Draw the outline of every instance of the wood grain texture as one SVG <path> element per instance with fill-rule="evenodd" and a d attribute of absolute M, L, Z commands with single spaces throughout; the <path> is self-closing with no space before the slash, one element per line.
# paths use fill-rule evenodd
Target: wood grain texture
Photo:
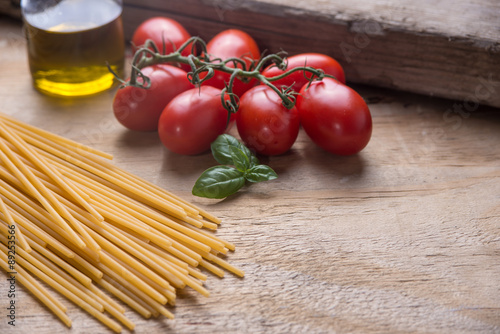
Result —
<path fill-rule="evenodd" d="M 261 159 L 277 171 L 279 178 L 275 181 L 252 185 L 233 197 L 218 202 L 190 196 L 190 190 L 200 172 L 216 163 L 209 154 L 194 156 L 177 156 L 163 149 L 155 133 L 129 133 L 117 123 L 111 113 L 112 90 L 89 98 L 59 100 L 41 95 L 32 89 L 20 25 L 0 19 L 0 110 L 39 127 L 98 148 L 115 156 L 115 164 L 149 180 L 203 207 L 224 220 L 217 234 L 235 243 L 237 248 L 227 259 L 247 272 L 243 280 L 227 274 L 222 280 L 210 275 L 206 285 L 213 295 L 205 299 L 188 290 L 181 292 L 173 321 L 165 319 L 144 320 L 128 309 L 126 313 L 137 325 L 135 333 L 487 333 L 500 333 L 500 137 L 500 114 L 497 109 L 479 107 L 471 114 L 451 112 L 459 102 L 360 86 L 355 87 L 369 103 L 373 115 L 374 129 L 372 140 L 360 155 L 349 157 L 334 157 L 315 147 L 302 132 L 292 150 L 283 156 Z M 0 294 L 0 333 L 74 334 L 79 333 L 111 333 L 105 327 L 62 298 L 73 321 L 73 329 L 68 329 L 18 284 L 16 328 L 6 324 L 7 283 L 1 273 Z"/>
<path fill-rule="evenodd" d="M 243 29 L 252 35 L 263 49 L 273 52 L 284 50 L 291 54 L 306 52 L 319 52 L 333 56 L 344 66 L 348 81 L 437 96 L 461 100 L 470 103 L 480 103 L 500 107 L 500 95 L 495 93 L 500 87 L 500 4 L 497 0 L 421 1 L 356 0 L 347 2 L 338 0 L 293 1 L 277 0 L 253 0 L 249 1 L 203 0 L 170 1 L 148 0 L 125 0 L 124 12 L 126 35 L 130 37 L 137 26 L 148 17 L 165 15 L 180 21 L 192 34 L 208 39 L 223 29 L 232 28 Z"/>

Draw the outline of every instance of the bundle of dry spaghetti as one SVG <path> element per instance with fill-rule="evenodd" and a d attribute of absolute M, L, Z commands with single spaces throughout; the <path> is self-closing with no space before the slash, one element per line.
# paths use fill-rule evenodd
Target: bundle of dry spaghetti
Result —
<path fill-rule="evenodd" d="M 199 268 L 203 268 L 219 276 L 225 275 L 222 268 L 242 277 L 244 273 L 221 258 L 230 250 L 234 250 L 234 245 L 215 236 L 210 230 L 215 230 L 220 222 L 217 218 L 151 183 L 120 169 L 107 160 L 113 158 L 107 154 L 0 114 L 0 266 L 12 275 L 66 324 L 71 327 L 71 321 L 66 312 L 66 306 L 39 282 L 42 281 L 116 332 L 120 332 L 123 325 L 132 330 L 135 325 L 124 316 L 125 310 L 118 299 L 146 318 L 162 315 L 173 319 L 172 314 L 164 305 L 175 305 L 176 291 L 187 286 L 206 296 L 210 295 L 202 283 L 208 278 Z"/>

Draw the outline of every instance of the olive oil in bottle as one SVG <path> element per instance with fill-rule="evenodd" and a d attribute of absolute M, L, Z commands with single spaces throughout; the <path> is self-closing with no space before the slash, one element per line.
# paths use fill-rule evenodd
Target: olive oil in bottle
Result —
<path fill-rule="evenodd" d="M 124 62 L 124 39 L 121 15 L 122 9 L 121 1 L 107 0 L 25 0 L 21 2 L 28 43 L 28 54 L 29 64 L 35 88 L 48 95 L 63 96 L 82 96 L 101 92 L 113 86 L 115 80 L 107 65 L 120 76 L 123 72 Z"/>

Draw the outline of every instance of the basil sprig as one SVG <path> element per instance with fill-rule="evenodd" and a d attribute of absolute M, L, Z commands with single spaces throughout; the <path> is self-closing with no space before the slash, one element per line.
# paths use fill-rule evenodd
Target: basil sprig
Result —
<path fill-rule="evenodd" d="M 246 184 L 246 181 L 254 183 L 275 179 L 279 176 L 269 166 L 260 164 L 256 156 L 244 145 L 232 136 L 225 134 L 219 136 L 211 145 L 211 151 L 216 161 L 221 164 L 210 168 L 203 172 L 194 185 L 191 193 L 196 196 L 217 199 L 221 199 L 235 193 Z"/>

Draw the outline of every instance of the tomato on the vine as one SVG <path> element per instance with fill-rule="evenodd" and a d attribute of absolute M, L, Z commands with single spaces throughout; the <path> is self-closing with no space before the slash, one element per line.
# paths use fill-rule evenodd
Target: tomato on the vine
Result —
<path fill-rule="evenodd" d="M 265 155 L 276 155 L 283 154 L 291 148 L 297 138 L 300 126 L 298 111 L 295 107 L 289 110 L 282 103 L 281 99 L 276 92 L 267 86 L 262 85 L 254 87 L 248 91 L 241 97 L 239 109 L 236 115 L 236 125 L 241 138 L 247 145 L 251 149 L 255 150 L 257 153 Z"/>
<path fill-rule="evenodd" d="M 158 122 L 161 114 L 166 105 L 177 95 L 193 87 L 187 78 L 187 73 L 181 69 L 168 65 L 161 64 L 142 68 L 142 73 L 150 79 L 151 85 L 149 89 L 144 89 L 139 87 L 127 86 L 118 90 L 115 95 L 112 106 L 115 117 L 120 123 L 129 129 L 137 131 L 156 131 L 158 127 Z M 143 80 L 139 77 L 138 80 Z"/>
<path fill-rule="evenodd" d="M 258 60 L 260 56 L 259 48 L 256 42 L 250 35 L 243 31 L 235 29 L 229 29 L 221 32 L 212 38 L 207 45 L 207 53 L 213 58 L 220 58 L 222 61 L 230 58 L 240 58 L 244 60 L 248 69 L 253 60 Z M 215 71 L 215 76 L 205 82 L 206 84 L 220 89 L 223 89 L 230 79 L 230 74 L 218 71 Z M 237 78 L 232 88 L 234 93 L 239 96 L 257 84 L 257 81 L 252 79 L 247 82 L 242 81 Z M 234 69 L 234 64 L 230 62 L 226 65 Z M 238 68 L 243 67 L 239 64 Z"/>
<path fill-rule="evenodd" d="M 178 22 L 172 19 L 164 17 L 153 17 L 141 23 L 136 29 L 131 40 L 132 42 L 133 51 L 135 52 L 137 48 L 143 46 L 148 39 L 153 41 L 161 54 L 168 54 L 173 52 L 180 48 L 181 45 L 191 38 L 191 36 L 187 30 Z M 187 47 L 181 54 L 184 56 L 188 56 L 191 52 L 191 48 Z M 189 66 L 185 64 L 180 64 L 180 67 L 187 71 L 191 70 Z"/>
<path fill-rule="evenodd" d="M 323 70 L 327 74 L 334 76 L 340 83 L 345 83 L 345 77 L 343 68 L 336 60 L 326 55 L 317 53 L 304 53 L 302 54 L 298 54 L 287 58 L 287 71 L 299 67 L 303 67 L 305 66 Z M 303 71 L 296 71 L 287 76 L 286 77 L 272 82 L 277 88 L 293 86 L 292 88 L 295 92 L 299 92 L 302 87 L 310 80 L 311 74 Z M 264 69 L 262 75 L 268 78 L 285 73 L 273 64 Z"/>
<path fill-rule="evenodd" d="M 210 148 L 210 144 L 220 135 L 226 130 L 228 113 L 224 108 L 221 101 L 221 90 L 210 86 L 203 86 L 188 90 L 178 95 L 166 106 L 161 115 L 159 122 L 158 130 L 160 138 L 165 147 L 178 154 L 193 155 L 205 152 Z"/>
<path fill-rule="evenodd" d="M 367 145 L 371 137 L 372 129 L 372 118 L 368 107 L 364 100 L 357 92 L 345 85 L 331 78 L 325 78 L 320 81 L 314 81 L 308 88 L 305 84 L 297 98 L 296 106 L 299 112 L 301 124 L 308 135 L 318 146 L 331 153 L 339 155 L 350 155 L 358 153 Z"/>

